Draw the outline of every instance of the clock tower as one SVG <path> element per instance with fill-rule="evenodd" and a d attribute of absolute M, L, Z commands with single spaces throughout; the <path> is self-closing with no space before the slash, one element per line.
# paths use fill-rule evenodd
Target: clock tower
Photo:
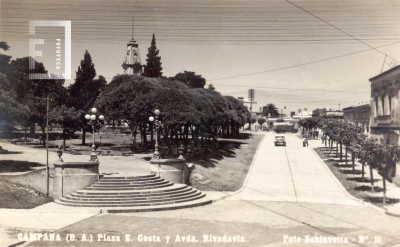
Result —
<path fill-rule="evenodd" d="M 141 60 L 140 57 L 138 45 L 134 39 L 133 36 L 133 20 L 132 23 L 132 36 L 131 40 L 127 43 L 127 47 L 125 59 L 122 65 L 123 68 L 125 73 L 130 75 L 137 74 L 141 74 L 142 70 Z"/>

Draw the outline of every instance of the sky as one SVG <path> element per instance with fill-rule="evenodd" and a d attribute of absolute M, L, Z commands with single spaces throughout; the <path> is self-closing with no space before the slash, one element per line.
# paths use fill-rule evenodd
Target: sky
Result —
<path fill-rule="evenodd" d="M 273 103 L 286 114 L 306 108 L 310 110 L 323 107 L 334 110 L 366 103 L 370 100 L 370 78 L 400 63 L 400 0 L 353 0 L 349 1 L 337 0 L 180 0 L 116 0 L 112 1 L 102 0 L 67 1 L 51 0 L 32 1 L 10 0 L 0 0 L 0 41 L 6 41 L 11 48 L 3 53 L 16 58 L 29 56 L 29 39 L 44 38 L 45 44 L 36 46 L 36 50 L 42 50 L 42 56 L 35 57 L 39 62 L 43 62 L 48 72 L 57 73 L 56 62 L 57 39 L 61 39 L 61 56 L 64 56 L 64 30 L 58 27 L 37 27 L 35 35 L 29 35 L 29 20 L 70 20 L 72 25 L 72 74 L 73 78 L 86 49 L 90 53 L 98 75 L 103 75 L 109 83 L 115 75 L 124 73 L 121 66 L 126 53 L 126 45 L 133 35 L 138 44 L 142 63 L 146 64 L 146 55 L 154 32 L 161 59 L 164 76 L 172 76 L 184 71 L 193 71 L 205 78 L 208 84 L 212 84 L 221 94 L 247 98 L 249 88 L 255 90 L 255 102 L 252 111 L 259 111 L 262 106 Z M 74 79 L 65 81 L 68 86 Z"/>

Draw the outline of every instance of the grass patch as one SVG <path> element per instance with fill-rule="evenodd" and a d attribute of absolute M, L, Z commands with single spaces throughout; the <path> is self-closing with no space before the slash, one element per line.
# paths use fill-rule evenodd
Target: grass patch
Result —
<path fill-rule="evenodd" d="M 372 203 L 376 206 L 383 208 L 383 195 L 382 178 L 374 178 L 374 191 L 371 190 L 371 180 L 369 177 L 362 179 L 362 172 L 361 168 L 354 170 L 350 159 L 347 165 L 345 163 L 331 160 L 328 160 L 329 156 L 323 152 L 321 148 L 314 148 L 315 151 L 328 167 L 335 176 L 349 193 L 355 197 L 366 202 Z M 386 205 L 394 204 L 400 201 L 397 199 L 386 197 Z M 367 165 L 364 169 L 364 174 L 369 174 L 369 168 Z"/>
<path fill-rule="evenodd" d="M 33 167 L 46 167 L 43 165 L 38 163 L 26 161 L 6 160 L 0 160 L 0 173 L 21 172 L 25 172 L 35 170 Z"/>
<path fill-rule="evenodd" d="M 190 180 L 192 186 L 200 190 L 207 191 L 235 191 L 241 188 L 247 175 L 257 149 L 260 142 L 264 135 L 254 134 L 246 134 L 242 133 L 236 139 L 219 139 L 216 151 L 209 155 L 196 158 L 188 162 L 196 164 L 195 170 L 192 172 Z"/>
<path fill-rule="evenodd" d="M 46 203 L 54 201 L 53 199 L 44 195 L 44 194 L 26 186 L 14 184 L 1 179 L 0 180 L 0 208 L 26 209 L 31 209 Z"/>

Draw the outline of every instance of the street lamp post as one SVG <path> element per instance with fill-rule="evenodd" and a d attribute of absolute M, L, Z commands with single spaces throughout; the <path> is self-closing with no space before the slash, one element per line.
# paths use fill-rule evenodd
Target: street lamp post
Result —
<path fill-rule="evenodd" d="M 96 113 L 97 113 L 97 109 L 96 108 L 92 108 L 91 111 L 94 114 L 90 115 L 88 114 L 86 115 L 85 116 L 86 121 L 87 119 L 89 125 L 92 125 L 93 131 L 93 135 L 92 152 L 90 156 L 90 161 L 98 161 L 97 154 L 96 156 L 95 139 L 95 133 L 96 127 L 100 128 L 104 123 L 104 116 L 102 115 L 97 116 Z"/>
<path fill-rule="evenodd" d="M 154 111 L 155 117 L 152 116 L 148 118 L 150 122 L 154 122 L 154 124 L 156 128 L 156 135 L 155 150 L 153 155 L 153 159 L 156 160 L 162 159 L 161 158 L 161 156 L 159 152 L 158 151 L 158 133 L 159 127 L 162 127 L 162 124 L 160 120 L 159 119 L 160 110 L 157 109 Z"/>

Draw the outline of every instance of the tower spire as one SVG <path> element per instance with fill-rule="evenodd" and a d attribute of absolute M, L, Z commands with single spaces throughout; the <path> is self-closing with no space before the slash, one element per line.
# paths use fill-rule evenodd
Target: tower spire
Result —
<path fill-rule="evenodd" d="M 123 62 L 122 66 L 125 72 L 126 73 L 131 75 L 134 74 L 141 74 L 142 70 L 141 60 L 140 57 L 139 52 L 139 48 L 137 43 L 134 39 L 133 34 L 134 36 L 134 16 L 132 16 L 132 36 L 131 40 L 127 43 L 127 51 L 124 62 Z"/>
<path fill-rule="evenodd" d="M 133 38 L 133 27 L 134 27 L 133 23 L 135 20 L 135 18 L 136 17 L 132 16 L 132 40 Z"/>

